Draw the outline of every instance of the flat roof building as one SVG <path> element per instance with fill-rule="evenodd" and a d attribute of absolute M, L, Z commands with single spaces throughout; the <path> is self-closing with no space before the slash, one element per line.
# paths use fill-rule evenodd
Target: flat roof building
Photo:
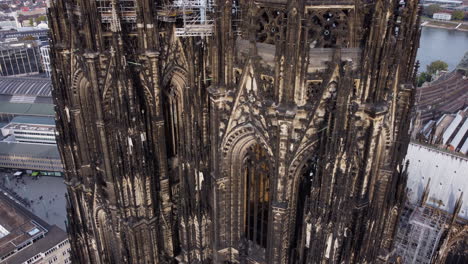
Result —
<path fill-rule="evenodd" d="M 456 206 L 457 200 L 464 191 L 468 190 L 468 182 L 466 178 L 468 170 L 468 157 L 460 155 L 425 145 L 414 143 L 410 143 L 408 149 L 406 159 L 409 161 L 407 186 L 408 190 L 408 198 L 411 203 L 415 204 L 423 198 L 425 188 L 428 187 L 427 199 L 426 203 L 449 213 L 453 213 Z M 468 195 L 463 195 L 462 206 L 458 216 L 468 220 Z"/>
<path fill-rule="evenodd" d="M 48 34 L 49 30 L 47 29 L 30 29 L 26 30 L 15 30 L 1 31 L 0 34 L 0 41 L 3 41 L 7 39 L 17 38 L 15 39 L 23 38 L 27 36 L 32 36 L 38 39 L 43 40 L 47 40 L 48 38 Z"/>
<path fill-rule="evenodd" d="M 449 21 L 452 19 L 452 15 L 448 13 L 434 13 L 433 15 L 433 19 Z"/>
<path fill-rule="evenodd" d="M 17 42 L 0 43 L 0 76 L 24 75 L 28 75 L 35 74 L 42 72 L 42 68 L 39 47 L 38 43 L 35 41 L 21 41 Z"/>
<path fill-rule="evenodd" d="M 54 105 L 52 104 L 48 104 L 26 103 L 20 103 L 2 102 L 0 105 L 0 121 L 4 122 L 8 122 L 17 115 L 38 116 L 53 117 L 55 116 Z"/>
<path fill-rule="evenodd" d="M 70 263 L 70 247 L 66 233 L 55 225 L 50 225 L 21 206 L 4 194 L 0 192 L 0 262 L 4 264 L 22 264 L 51 263 L 58 263 L 63 264 Z"/>
<path fill-rule="evenodd" d="M 18 142 L 23 143 L 46 144 L 57 144 L 55 139 L 56 135 L 55 122 L 53 118 L 49 117 L 37 117 L 19 116 L 12 119 L 10 123 L 0 128 L 1 133 L 5 137 L 9 137 L 8 141 Z"/>
<path fill-rule="evenodd" d="M 468 256 L 466 252 L 466 245 L 467 237 L 466 228 L 468 224 L 468 198 L 463 193 L 468 187 L 466 179 L 468 168 L 468 158 L 429 146 L 414 143 L 410 143 L 408 149 L 406 160 L 409 161 L 406 171 L 408 175 L 407 184 L 407 200 L 406 205 L 402 212 L 399 222 L 399 227 L 395 239 L 395 246 L 392 255 L 400 257 L 400 263 L 418 263 L 422 264 L 441 263 L 468 263 Z"/>
<path fill-rule="evenodd" d="M 435 4 L 442 5 L 444 4 L 456 6 L 463 5 L 463 1 L 453 0 L 424 0 L 423 4 Z"/>
<path fill-rule="evenodd" d="M 0 142 L 0 167 L 7 168 L 46 172 L 54 172 L 56 173 L 51 175 L 59 175 L 63 170 L 61 159 L 56 145 L 36 144 L 4 142 Z"/>
<path fill-rule="evenodd" d="M 40 96 L 47 97 L 51 97 L 52 84 L 50 78 L 36 77 L 6 77 L 0 76 L 0 94 L 7 95 L 14 95 L 33 96 L 35 97 Z"/>

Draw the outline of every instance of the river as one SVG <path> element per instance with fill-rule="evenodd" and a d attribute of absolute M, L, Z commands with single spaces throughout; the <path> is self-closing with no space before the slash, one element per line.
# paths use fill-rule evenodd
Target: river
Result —
<path fill-rule="evenodd" d="M 420 47 L 418 51 L 417 58 L 420 62 L 420 71 L 425 71 L 427 65 L 436 60 L 441 60 L 446 62 L 449 66 L 449 70 L 453 70 L 458 64 L 468 50 L 468 32 L 454 30 L 450 30 L 437 28 L 423 27 L 421 36 Z"/>

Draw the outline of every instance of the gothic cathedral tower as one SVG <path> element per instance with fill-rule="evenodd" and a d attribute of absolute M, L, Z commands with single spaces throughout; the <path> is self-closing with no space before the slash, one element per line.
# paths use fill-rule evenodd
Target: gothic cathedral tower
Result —
<path fill-rule="evenodd" d="M 414 65 L 420 31 L 417 0 L 126 0 L 51 0 L 49 16 L 52 41 L 53 79 L 59 147 L 66 170 L 65 181 L 68 187 L 68 227 L 75 263 L 233 263 L 286 264 L 324 263 L 379 263 L 387 261 L 405 194 L 406 175 L 402 162 L 408 143 L 409 117 L 416 71 Z"/>

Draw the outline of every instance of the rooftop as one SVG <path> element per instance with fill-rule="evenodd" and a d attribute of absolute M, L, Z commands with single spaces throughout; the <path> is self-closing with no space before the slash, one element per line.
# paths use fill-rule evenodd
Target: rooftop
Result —
<path fill-rule="evenodd" d="M 51 80 L 47 78 L 31 77 L 0 77 L 0 94 L 13 95 L 23 95 L 42 96 L 51 97 L 51 91 L 52 87 Z"/>
<path fill-rule="evenodd" d="M 10 122 L 10 123 L 25 124 L 44 125 L 51 126 L 55 126 L 55 122 L 54 118 L 48 117 L 41 117 L 21 116 L 16 116 L 18 117 L 14 117 Z"/>
<path fill-rule="evenodd" d="M 31 116 L 55 116 L 54 108 L 54 104 L 44 104 L 24 103 L 20 103 L 2 102 L 0 105 L 0 114 L 26 115 Z"/>
<path fill-rule="evenodd" d="M 12 254 L 16 251 L 28 245 L 32 240 L 42 236 L 48 231 L 49 225 L 36 217 L 23 208 L 16 204 L 6 196 L 0 193 L 0 225 L 8 233 L 0 239 L 0 259 L 3 259 Z"/>
<path fill-rule="evenodd" d="M 55 126 L 56 125 L 47 125 L 27 124 L 15 123 L 11 123 L 1 128 L 3 129 L 12 130 L 31 131 L 40 132 L 44 132 L 48 134 L 53 135 L 52 131 L 53 132 L 56 131 Z"/>
<path fill-rule="evenodd" d="M 38 47 L 38 42 L 36 41 L 16 41 L 14 42 L 0 43 L 0 51 L 8 51 L 14 49 L 24 49 Z"/>
<path fill-rule="evenodd" d="M 31 157 L 60 160 L 60 156 L 56 145 L 49 145 L 29 144 L 25 143 L 5 142 L 0 142 L 0 154 L 5 156 L 10 155 Z"/>
<path fill-rule="evenodd" d="M 26 249 L 20 251 L 3 262 L 6 264 L 11 264 L 22 263 L 28 260 L 39 253 L 43 253 L 55 246 L 61 242 L 67 239 L 67 234 L 61 229 L 54 225 L 50 229 L 47 233 L 45 238 L 40 239 L 31 245 Z"/>
<path fill-rule="evenodd" d="M 23 263 L 37 254 L 46 252 L 46 251 L 67 239 L 67 233 L 54 225 L 51 226 L 38 217 L 19 205 L 2 193 L 0 193 L 0 225 L 4 227 L 10 233 L 0 239 L 0 258 L 4 259 L 7 255 L 11 255 L 2 261 L 2 263 L 9 264 Z M 33 243 L 32 240 L 38 237 L 42 237 Z"/>
<path fill-rule="evenodd" d="M 413 204 L 418 202 L 421 198 L 425 187 L 429 182 L 429 192 L 427 204 L 449 213 L 453 213 L 456 201 L 460 196 L 463 191 L 468 189 L 468 181 L 466 181 L 466 171 L 468 171 L 468 157 L 452 153 L 429 146 L 413 143 L 409 144 L 406 160 L 409 160 L 407 189 L 408 187 L 408 200 Z M 468 219 L 468 196 L 463 195 L 463 202 L 459 217 Z"/>
<path fill-rule="evenodd" d="M 421 119 L 423 124 L 432 119 L 436 119 L 445 113 L 453 113 L 465 107 L 468 103 L 468 79 L 461 71 L 457 70 L 452 72 L 444 74 L 438 79 L 430 83 L 426 86 L 418 87 L 416 91 L 416 110 L 421 113 Z"/>

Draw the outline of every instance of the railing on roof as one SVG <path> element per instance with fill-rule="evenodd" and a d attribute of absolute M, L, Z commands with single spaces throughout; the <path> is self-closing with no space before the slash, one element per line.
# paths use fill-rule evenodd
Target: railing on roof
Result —
<path fill-rule="evenodd" d="M 163 6 L 158 12 L 158 19 L 167 22 L 174 22 L 181 21 L 182 25 L 176 27 L 175 35 L 180 37 L 201 36 L 209 36 L 213 34 L 214 22 L 210 14 L 214 12 L 214 0 L 175 0 L 171 5 Z"/>
<path fill-rule="evenodd" d="M 134 0 L 117 0 L 118 5 L 117 10 L 120 16 L 120 18 L 123 22 L 132 23 L 136 23 L 136 9 L 135 5 Z M 114 18 L 113 12 L 112 1 L 106 0 L 97 0 L 97 6 L 98 12 L 101 16 L 101 21 L 104 23 L 111 23 Z"/>

